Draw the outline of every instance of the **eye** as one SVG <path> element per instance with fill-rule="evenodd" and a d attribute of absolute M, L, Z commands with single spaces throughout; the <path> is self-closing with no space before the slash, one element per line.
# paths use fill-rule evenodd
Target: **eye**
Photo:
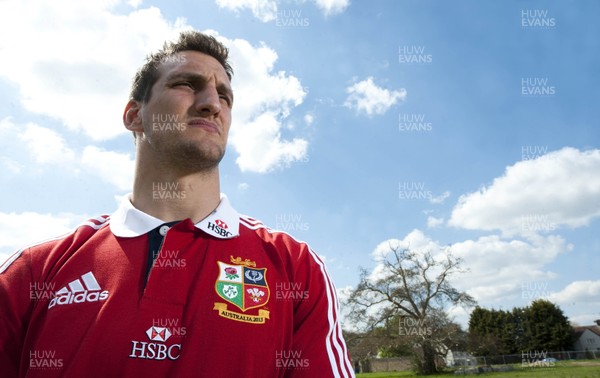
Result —
<path fill-rule="evenodd" d="M 173 87 L 178 87 L 183 86 L 188 87 L 192 89 L 194 89 L 194 87 L 191 83 L 186 81 L 181 81 L 183 82 L 177 82 L 173 84 Z"/>
<path fill-rule="evenodd" d="M 232 102 L 229 96 L 227 95 L 222 94 L 218 96 L 220 97 L 219 98 L 223 100 L 230 106 Z"/>

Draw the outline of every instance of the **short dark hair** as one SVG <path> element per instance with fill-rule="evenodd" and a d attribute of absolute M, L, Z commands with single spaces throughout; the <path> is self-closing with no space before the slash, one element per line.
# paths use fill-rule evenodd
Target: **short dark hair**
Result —
<path fill-rule="evenodd" d="M 216 59 L 223 67 L 230 81 L 233 75 L 233 70 L 228 61 L 228 56 L 229 50 L 220 42 L 215 37 L 196 31 L 185 31 L 180 33 L 178 41 L 165 42 L 161 50 L 150 54 L 146 58 L 146 62 L 137 72 L 133 80 L 130 95 L 131 99 L 145 103 L 149 101 L 152 87 L 158 79 L 158 69 L 162 63 L 168 62 L 170 57 L 182 51 L 197 51 L 208 55 Z"/>

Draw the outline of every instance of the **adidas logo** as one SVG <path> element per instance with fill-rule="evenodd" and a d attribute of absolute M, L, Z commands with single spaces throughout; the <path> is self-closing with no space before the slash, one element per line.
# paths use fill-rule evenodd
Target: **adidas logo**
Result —
<path fill-rule="evenodd" d="M 91 271 L 71 282 L 66 286 L 57 291 L 54 298 L 49 302 L 48 310 L 56 305 L 63 305 L 75 303 L 90 302 L 103 301 L 107 299 L 109 295 L 109 291 L 101 291 L 101 288 Z"/>

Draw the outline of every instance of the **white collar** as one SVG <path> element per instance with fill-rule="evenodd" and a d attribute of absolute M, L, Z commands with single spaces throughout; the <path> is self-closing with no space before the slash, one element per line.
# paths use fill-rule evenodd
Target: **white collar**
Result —
<path fill-rule="evenodd" d="M 110 217 L 110 229 L 115 236 L 128 238 L 140 236 L 165 223 L 165 221 L 158 219 L 135 208 L 130 200 L 131 194 L 124 196 L 118 208 Z M 195 226 L 210 235 L 222 239 L 227 239 L 235 237 L 239 235 L 239 215 L 231 206 L 226 196 L 221 193 L 219 206 L 204 219 L 195 224 Z"/>

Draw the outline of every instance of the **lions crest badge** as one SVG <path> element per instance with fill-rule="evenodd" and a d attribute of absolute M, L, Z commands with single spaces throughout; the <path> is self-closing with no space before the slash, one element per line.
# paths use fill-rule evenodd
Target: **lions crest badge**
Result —
<path fill-rule="evenodd" d="M 219 315 L 237 321 L 259 324 L 263 324 L 268 318 L 269 311 L 262 309 L 258 309 L 258 315 L 254 315 L 246 312 L 247 311 L 265 306 L 269 300 L 270 292 L 266 278 L 266 268 L 257 268 L 255 262 L 253 265 L 242 262 L 238 265 L 241 260 L 232 258 L 232 263 L 225 263 L 217 260 L 219 271 L 215 286 L 215 290 L 219 297 L 226 301 L 225 303 L 215 302 L 214 310 L 218 311 Z M 241 313 L 227 309 L 228 304 L 233 305 L 243 312 Z"/>

